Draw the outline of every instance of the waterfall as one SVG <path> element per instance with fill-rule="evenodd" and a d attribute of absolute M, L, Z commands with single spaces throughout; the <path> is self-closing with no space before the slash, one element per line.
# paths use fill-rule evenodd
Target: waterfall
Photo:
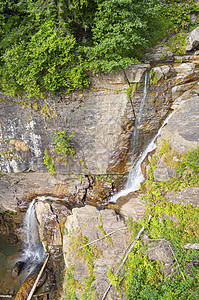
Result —
<path fill-rule="evenodd" d="M 143 92 L 143 97 L 142 97 L 138 113 L 136 117 L 135 124 L 135 128 L 133 134 L 132 141 L 133 139 L 132 146 L 132 157 L 134 156 L 135 152 L 135 148 L 139 139 L 140 127 L 142 122 L 142 118 L 145 107 L 146 102 L 147 98 L 147 94 L 150 83 L 149 80 L 149 73 L 147 70 L 145 73 L 144 89 Z"/>
<path fill-rule="evenodd" d="M 142 173 L 141 168 L 141 164 L 149 152 L 153 151 L 156 147 L 156 146 L 155 142 L 161 131 L 161 130 L 167 122 L 170 117 L 171 117 L 172 113 L 164 120 L 164 121 L 161 127 L 158 132 L 149 144 L 142 153 L 137 161 L 132 167 L 130 172 L 129 173 L 125 188 L 118 193 L 112 196 L 109 202 L 114 203 L 116 203 L 117 199 L 120 197 L 128 195 L 131 192 L 139 190 L 141 184 L 145 179 Z M 136 123 L 136 127 L 137 127 L 134 132 L 133 143 L 134 148 L 133 149 L 133 154 L 134 156 L 134 152 L 135 146 L 139 136 L 139 127 L 141 124 L 142 114 L 145 104 L 147 96 L 148 82 L 147 71 L 145 74 L 145 84 L 143 96 L 140 106 L 140 107 Z"/>
<path fill-rule="evenodd" d="M 36 204 L 34 199 L 30 204 L 25 216 L 23 225 L 24 241 L 24 248 L 23 252 L 22 257 L 21 259 L 25 262 L 27 266 L 25 266 L 29 269 L 28 272 L 31 273 L 38 265 L 42 264 L 45 258 L 45 252 L 39 237 L 39 228 L 37 219 L 35 213 L 35 206 Z"/>

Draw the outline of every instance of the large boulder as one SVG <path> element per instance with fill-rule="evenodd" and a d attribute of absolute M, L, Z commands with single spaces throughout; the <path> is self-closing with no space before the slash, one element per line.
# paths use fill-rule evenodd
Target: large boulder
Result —
<path fill-rule="evenodd" d="M 199 27 L 196 28 L 192 31 L 190 33 L 187 37 L 186 40 L 187 45 L 186 46 L 186 51 L 190 51 L 198 48 L 199 46 Z"/>
<path fill-rule="evenodd" d="M 71 264 L 75 267 L 74 274 L 74 278 L 79 282 L 77 283 L 82 284 L 84 278 L 88 276 L 88 268 L 84 257 L 79 256 L 73 247 L 78 244 L 82 237 L 86 237 L 88 242 L 89 243 L 94 242 L 89 246 L 96 246 L 99 252 L 99 256 L 93 261 L 95 281 L 97 294 L 101 297 L 106 290 L 110 282 L 107 273 L 109 269 L 114 267 L 118 268 L 118 264 L 123 257 L 128 237 L 123 220 L 112 210 L 107 209 L 105 210 L 99 211 L 94 207 L 88 205 L 81 208 L 74 208 L 72 211 L 72 215 L 67 217 L 67 220 L 65 224 L 65 229 L 63 232 L 63 248 L 65 264 L 69 268 Z M 104 235 L 112 232 L 114 232 L 108 239 Z M 78 298 L 81 296 L 81 290 L 76 290 Z M 113 297 L 113 291 L 110 291 L 111 295 Z"/>
<path fill-rule="evenodd" d="M 172 115 L 168 121 L 167 125 L 162 129 L 161 134 L 161 138 L 169 142 L 172 148 L 176 150 L 179 153 L 183 153 L 196 147 L 199 146 L 199 97 L 197 96 L 182 103 L 178 110 Z"/>

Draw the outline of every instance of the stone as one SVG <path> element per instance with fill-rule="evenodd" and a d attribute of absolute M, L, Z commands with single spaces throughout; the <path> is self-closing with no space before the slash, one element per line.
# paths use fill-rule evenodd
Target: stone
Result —
<path fill-rule="evenodd" d="M 22 269 L 25 263 L 23 262 L 25 261 L 19 261 L 16 263 L 15 264 L 12 270 L 12 278 L 16 278 L 18 276 Z"/>
<path fill-rule="evenodd" d="M 151 61 L 161 61 L 163 57 L 164 58 L 168 58 L 167 53 L 169 51 L 169 47 L 165 45 L 156 45 L 154 48 L 147 50 L 146 57 Z"/>
<path fill-rule="evenodd" d="M 168 77 L 171 70 L 171 67 L 168 65 L 164 65 L 160 67 L 162 72 L 163 72 L 165 78 L 167 78 Z"/>
<path fill-rule="evenodd" d="M 25 280 L 22 284 L 15 298 L 15 300 L 23 300 L 27 299 L 37 278 L 38 274 L 37 273 L 35 274 L 30 274 Z M 37 287 L 39 287 L 43 285 L 47 278 L 47 276 L 46 272 L 44 272 L 38 282 Z"/>
<path fill-rule="evenodd" d="M 164 266 L 161 270 L 164 275 L 168 275 L 173 272 L 174 263 L 175 259 L 172 253 L 171 246 L 172 248 L 172 246 L 170 242 L 163 239 L 164 240 L 159 241 L 155 241 L 151 240 L 150 241 L 148 244 L 148 256 L 150 260 L 152 260 L 159 261 L 164 263 Z"/>
<path fill-rule="evenodd" d="M 126 79 L 127 79 L 129 83 L 138 83 L 144 81 L 144 76 L 143 76 L 146 70 L 150 68 L 150 64 L 136 64 L 138 65 L 133 65 L 126 69 L 125 68 L 125 73 Z"/>
<path fill-rule="evenodd" d="M 199 187 L 192 187 L 190 188 L 184 188 L 182 191 L 178 192 L 168 192 L 167 195 L 167 200 L 173 203 L 174 204 L 181 204 L 185 205 L 190 204 L 193 206 L 199 206 Z"/>
<path fill-rule="evenodd" d="M 38 220 L 39 224 L 39 232 L 40 238 L 46 252 L 48 252 L 50 247 L 62 246 L 62 240 L 60 226 L 57 220 L 57 216 L 52 212 L 51 207 L 49 203 L 42 201 L 38 201 L 36 207 L 36 216 Z"/>
<path fill-rule="evenodd" d="M 53 212 L 56 216 L 59 224 L 60 224 L 60 225 L 62 229 L 64 225 L 67 218 L 67 216 L 71 214 L 71 210 L 66 207 L 64 201 L 59 200 L 59 203 L 53 202 L 51 204 L 51 208 Z"/>
<path fill-rule="evenodd" d="M 182 94 L 182 95 L 177 98 L 176 98 L 171 107 L 174 111 L 175 110 L 178 109 L 179 105 L 181 105 L 182 102 L 190 98 L 192 98 L 192 90 L 190 89 L 186 91 Z"/>
<path fill-rule="evenodd" d="M 167 181 L 174 177 L 176 174 L 174 170 L 168 166 L 162 161 L 161 160 L 160 158 L 157 165 L 157 168 L 155 168 L 154 173 L 154 180 L 157 181 Z"/>
<path fill-rule="evenodd" d="M 155 67 L 151 70 L 153 70 L 153 75 L 158 78 L 161 79 L 164 75 L 163 71 L 162 71 L 161 67 Z"/>
<path fill-rule="evenodd" d="M 0 177 L 0 187 L 1 191 L 0 198 L 0 211 L 10 210 L 15 211 L 18 209 L 25 212 L 28 208 L 28 204 L 32 199 L 38 195 L 47 195 L 54 196 L 62 198 L 68 198 L 71 202 L 75 202 L 78 197 L 78 202 L 82 202 L 86 194 L 86 190 L 89 186 L 89 181 L 87 177 L 82 176 L 81 181 L 80 178 L 73 175 L 64 175 L 58 174 L 54 176 L 49 173 L 41 172 L 27 172 L 29 173 L 9 174 Z"/>
<path fill-rule="evenodd" d="M 175 72 L 177 72 L 177 81 L 180 78 L 184 78 L 194 73 L 195 71 L 195 64 L 193 63 L 183 63 L 179 65 L 174 67 Z"/>
<path fill-rule="evenodd" d="M 169 142 L 172 148 L 176 150 L 177 152 L 181 154 L 195 148 L 199 145 L 199 97 L 197 96 L 182 103 L 176 112 L 174 112 L 168 121 L 166 126 L 162 128 L 161 133 L 161 138 Z"/>
<path fill-rule="evenodd" d="M 183 85 L 177 85 L 172 88 L 172 99 L 173 101 L 180 97 L 182 94 L 186 92 L 187 94 L 188 90 L 190 90 L 195 84 L 195 82 L 190 82 L 192 83 L 181 84 Z"/>
<path fill-rule="evenodd" d="M 125 229 L 121 231 L 121 228 L 125 228 L 125 225 L 121 218 L 113 210 L 107 209 L 99 211 L 93 206 L 86 205 L 85 207 L 79 208 L 73 208 L 71 216 L 68 216 L 65 226 L 66 229 L 63 234 L 63 248 L 65 264 L 68 268 L 73 263 L 75 267 L 75 277 L 82 284 L 82 277 L 88 276 L 88 271 L 85 266 L 83 258 L 78 257 L 75 251 L 71 251 L 71 236 L 79 238 L 81 236 L 86 236 L 89 243 L 95 241 L 93 244 L 98 248 L 100 255 L 97 259 L 94 260 L 94 273 L 96 280 L 96 290 L 100 298 L 107 288 L 109 283 L 109 280 L 107 276 L 107 272 L 110 267 L 116 267 L 122 257 L 123 257 L 128 235 Z M 105 232 L 107 234 L 114 231 L 116 231 L 110 235 L 111 243 L 103 237 Z M 79 298 L 81 294 L 80 291 L 77 291 Z M 109 292 L 111 297 L 113 292 Z"/>
<path fill-rule="evenodd" d="M 190 32 L 186 38 L 186 48 L 185 46 L 186 51 L 190 51 L 198 48 L 199 44 L 199 27 L 196 28 Z"/>
<path fill-rule="evenodd" d="M 108 74 L 104 74 L 90 75 L 91 88 L 80 91 L 76 91 L 70 94 L 62 94 L 56 97 L 49 94 L 45 99 L 38 99 L 37 110 L 34 109 L 34 105 L 24 106 L 22 101 L 18 98 L 7 97 L 1 93 L 0 110 L 0 171 L 4 173 L 14 173 L 35 171 L 42 172 L 47 171 L 43 160 L 44 154 L 44 150 L 47 149 L 49 154 L 55 155 L 55 169 L 57 174 L 83 174 L 87 175 L 92 174 L 124 174 L 127 170 L 126 162 L 130 159 L 132 135 L 134 128 L 136 115 L 139 111 L 140 102 L 143 96 L 143 85 L 141 85 L 133 103 L 127 96 L 126 90 L 134 83 L 144 83 L 144 73 L 150 69 L 150 65 L 145 63 L 131 66 L 125 70 L 113 71 Z M 160 117 L 156 114 L 156 106 L 153 99 L 152 92 L 146 107 L 150 107 L 150 117 L 144 111 L 143 126 L 147 123 L 148 128 L 145 139 L 144 134 L 139 135 L 141 140 L 139 147 L 141 152 L 144 148 L 148 138 L 152 137 L 159 126 L 159 121 L 169 110 L 166 97 L 158 97 Z M 73 139 L 76 156 L 67 156 L 67 164 L 57 156 L 55 152 L 52 153 L 53 147 L 52 137 L 55 133 L 63 130 L 70 134 L 75 131 Z M 161 69 L 168 73 L 167 67 L 162 66 Z M 152 113 L 156 118 L 151 118 Z"/>
<path fill-rule="evenodd" d="M 142 194 L 134 192 L 130 193 L 126 196 L 120 197 L 117 201 L 117 203 L 119 207 L 119 212 L 124 219 L 128 219 L 130 217 L 135 221 L 137 221 L 138 222 L 144 215 L 146 209 L 146 205 L 145 201 L 141 200 L 141 198 Z"/>
<path fill-rule="evenodd" d="M 199 243 L 195 243 L 193 244 L 189 243 L 185 245 L 184 246 L 185 249 L 190 249 L 199 250 Z"/>

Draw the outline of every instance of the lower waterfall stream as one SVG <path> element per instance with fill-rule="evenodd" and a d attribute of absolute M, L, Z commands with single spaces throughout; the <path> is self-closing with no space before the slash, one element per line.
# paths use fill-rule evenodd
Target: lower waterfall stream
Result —
<path fill-rule="evenodd" d="M 30 273 L 34 271 L 34 270 L 37 266 L 42 264 L 45 259 L 45 252 L 39 236 L 39 227 L 37 219 L 35 213 L 35 207 L 36 203 L 34 199 L 30 204 L 25 216 L 23 226 L 23 231 L 25 239 L 24 247 L 23 252 L 21 259 L 26 263 L 28 269 L 28 273 Z"/>

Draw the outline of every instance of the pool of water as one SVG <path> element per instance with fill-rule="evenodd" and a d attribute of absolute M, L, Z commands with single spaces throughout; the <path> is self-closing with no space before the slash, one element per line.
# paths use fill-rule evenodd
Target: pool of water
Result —
<path fill-rule="evenodd" d="M 18 259 L 20 255 L 18 251 L 19 250 L 19 246 L 18 245 L 14 245 L 9 243 L 9 238 L 4 236 L 5 237 L 0 237 L 0 295 L 12 295 L 16 294 L 17 290 L 19 289 L 20 283 L 20 279 L 18 278 L 16 279 L 12 278 L 12 269 L 15 264 L 16 260 Z M 0 299 L 5 299 L 7 298 L 0 297 Z"/>

